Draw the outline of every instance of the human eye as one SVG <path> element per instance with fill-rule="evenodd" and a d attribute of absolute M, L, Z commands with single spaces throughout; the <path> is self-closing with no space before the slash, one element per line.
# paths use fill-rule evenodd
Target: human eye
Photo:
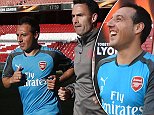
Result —
<path fill-rule="evenodd" d="M 77 13 L 77 17 L 83 17 L 85 15 L 83 13 L 79 13 L 78 15 Z"/>
<path fill-rule="evenodd" d="M 116 22 L 120 22 L 124 20 L 123 19 L 121 16 L 117 16 L 116 18 Z"/>
<path fill-rule="evenodd" d="M 72 15 L 72 18 L 76 17 L 74 16 L 76 15 Z"/>
<path fill-rule="evenodd" d="M 23 38 L 24 37 L 28 35 L 25 33 L 22 34 Z"/>

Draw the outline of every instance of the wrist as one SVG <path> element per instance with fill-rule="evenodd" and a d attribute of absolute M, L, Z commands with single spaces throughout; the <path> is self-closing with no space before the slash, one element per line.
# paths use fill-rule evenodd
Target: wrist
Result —
<path fill-rule="evenodd" d="M 74 96 L 74 89 L 70 88 L 71 87 L 66 87 L 66 89 L 69 94 L 70 99 L 71 98 L 74 98 L 75 94 Z"/>
<path fill-rule="evenodd" d="M 9 79 L 9 83 L 12 84 L 13 83 L 12 78 L 11 76 Z"/>

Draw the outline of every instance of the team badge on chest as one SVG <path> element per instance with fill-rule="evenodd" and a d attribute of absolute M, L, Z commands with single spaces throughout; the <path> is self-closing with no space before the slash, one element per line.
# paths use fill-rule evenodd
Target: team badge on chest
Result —
<path fill-rule="evenodd" d="M 42 71 L 46 69 L 47 65 L 46 61 L 40 61 L 39 64 L 39 66 Z"/>
<path fill-rule="evenodd" d="M 143 86 L 143 78 L 140 76 L 135 76 L 132 78 L 131 85 L 132 89 L 136 92 L 140 90 Z"/>

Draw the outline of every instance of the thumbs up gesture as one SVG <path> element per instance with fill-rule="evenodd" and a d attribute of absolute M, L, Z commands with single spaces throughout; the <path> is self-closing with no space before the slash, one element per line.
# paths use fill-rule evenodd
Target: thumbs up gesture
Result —
<path fill-rule="evenodd" d="M 13 75 L 10 79 L 10 83 L 12 84 L 13 83 L 17 83 L 21 81 L 22 75 L 22 70 L 21 72 L 22 68 L 23 67 L 18 67 L 16 71 L 15 71 Z"/>

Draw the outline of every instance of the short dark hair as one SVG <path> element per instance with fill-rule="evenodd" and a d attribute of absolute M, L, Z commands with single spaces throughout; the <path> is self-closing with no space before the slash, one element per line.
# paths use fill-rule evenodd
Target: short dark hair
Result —
<path fill-rule="evenodd" d="M 40 27 L 38 21 L 33 17 L 25 16 L 23 17 L 19 20 L 18 25 L 27 24 L 29 24 L 31 27 L 31 31 L 34 35 L 37 31 L 37 33 L 40 33 Z"/>
<path fill-rule="evenodd" d="M 136 10 L 136 12 L 132 18 L 134 24 L 136 24 L 142 22 L 143 22 L 145 26 L 141 34 L 141 44 L 143 44 L 146 40 L 148 36 L 150 33 L 152 26 L 152 21 L 149 13 L 142 7 L 132 3 L 126 3 L 121 6 L 122 7 L 130 7 Z"/>
<path fill-rule="evenodd" d="M 99 7 L 97 3 L 98 2 L 96 2 L 93 0 L 73 0 L 73 4 L 75 5 L 76 4 L 86 4 L 87 5 L 90 12 L 90 13 L 94 14 L 95 13 L 99 14 Z"/>

